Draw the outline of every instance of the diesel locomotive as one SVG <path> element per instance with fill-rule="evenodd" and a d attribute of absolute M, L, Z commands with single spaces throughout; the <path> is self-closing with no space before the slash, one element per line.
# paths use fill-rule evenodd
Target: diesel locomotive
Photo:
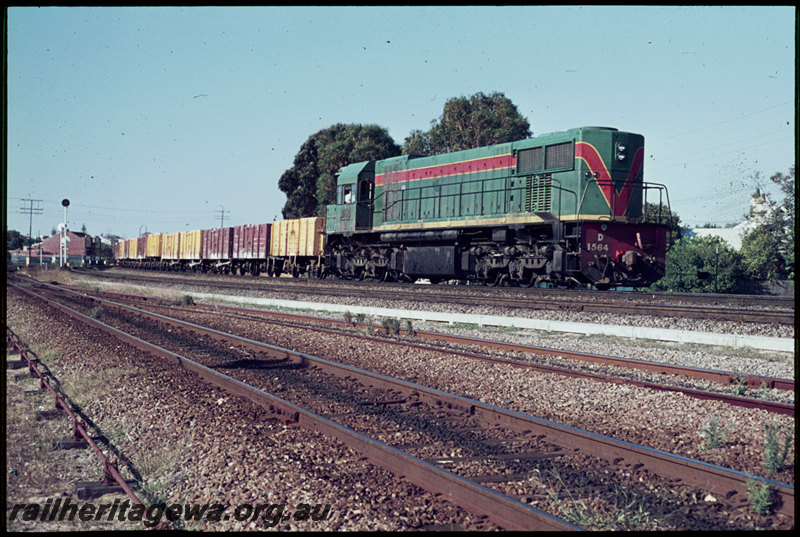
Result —
<path fill-rule="evenodd" d="M 601 290 L 620 286 L 646 287 L 664 275 L 670 211 L 666 186 L 643 181 L 644 140 L 641 135 L 604 127 L 584 127 L 513 142 L 431 156 L 404 155 L 381 160 L 348 164 L 338 174 L 336 203 L 326 207 L 326 216 L 171 234 L 157 234 L 120 242 L 116 256 L 122 266 L 248 274 L 332 276 L 386 281 L 451 280 L 497 285 L 504 282 L 526 286 L 545 285 L 558 286 L 593 285 Z"/>
<path fill-rule="evenodd" d="M 640 135 L 602 127 L 585 127 L 508 143 L 426 157 L 404 156 L 352 164 L 342 169 L 337 182 L 337 203 L 327 207 L 326 232 L 326 261 L 329 272 L 347 277 L 392 280 L 469 280 L 495 285 L 504 281 L 525 285 L 593 285 L 600 289 L 615 286 L 645 287 L 664 275 L 669 206 L 666 186 L 643 181 L 644 138 Z M 656 207 L 655 214 L 645 215 L 645 207 Z"/>

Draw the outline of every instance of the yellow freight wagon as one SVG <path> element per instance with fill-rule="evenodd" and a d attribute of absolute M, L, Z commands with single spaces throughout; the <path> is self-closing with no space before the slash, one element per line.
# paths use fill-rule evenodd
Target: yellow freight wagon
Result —
<path fill-rule="evenodd" d="M 185 260 L 197 260 L 201 259 L 202 247 L 202 230 L 195 230 L 193 231 L 188 231 L 180 232 L 180 259 Z"/>
<path fill-rule="evenodd" d="M 162 254 L 163 237 L 164 233 L 154 233 L 147 236 L 146 252 L 147 258 L 161 258 Z"/>
<path fill-rule="evenodd" d="M 162 244 L 162 258 L 168 260 L 175 260 L 180 259 L 180 244 L 181 232 L 176 232 L 174 233 L 167 233 L 163 235 Z"/>
<path fill-rule="evenodd" d="M 139 238 L 130 238 L 128 244 L 127 258 L 133 260 L 137 259 L 138 245 Z"/>
<path fill-rule="evenodd" d="M 271 233 L 270 254 L 275 257 L 317 257 L 323 255 L 325 218 L 321 217 L 311 217 L 298 219 L 279 221 L 273 223 Z"/>

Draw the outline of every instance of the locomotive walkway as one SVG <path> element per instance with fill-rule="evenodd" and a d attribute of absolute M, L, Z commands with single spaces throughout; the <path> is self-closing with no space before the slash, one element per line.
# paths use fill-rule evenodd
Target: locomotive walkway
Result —
<path fill-rule="evenodd" d="M 489 326 L 527 328 L 536 330 L 593 335 L 604 335 L 624 338 L 679 342 L 739 348 L 744 347 L 755 349 L 784 352 L 795 352 L 795 339 L 763 336 L 728 334 L 621 325 L 610 325 L 486 315 L 396 309 L 334 304 L 305 301 L 297 301 L 234 296 L 205 293 L 192 293 L 193 297 L 200 298 L 231 301 L 294 309 L 357 314 L 435 322 L 475 324 L 479 326 Z"/>

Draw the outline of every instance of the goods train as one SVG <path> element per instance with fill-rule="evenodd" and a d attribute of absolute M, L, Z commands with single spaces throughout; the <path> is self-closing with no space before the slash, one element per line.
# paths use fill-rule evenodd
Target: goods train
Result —
<path fill-rule="evenodd" d="M 542 285 L 560 286 L 593 285 L 601 290 L 617 286 L 645 287 L 664 275 L 669 208 L 666 186 L 643 181 L 644 137 L 608 127 L 584 127 L 513 142 L 431 156 L 407 155 L 346 165 L 338 174 L 336 203 L 328 206 L 326 216 L 176 233 L 157 233 L 120 242 L 115 253 L 120 266 L 277 276 L 283 274 L 375 279 L 384 281 L 455 280 L 495 285 L 505 282 L 527 286 Z"/>

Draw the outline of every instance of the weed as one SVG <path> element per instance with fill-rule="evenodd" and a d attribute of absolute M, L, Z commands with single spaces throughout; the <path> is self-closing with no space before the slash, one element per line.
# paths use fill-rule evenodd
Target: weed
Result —
<path fill-rule="evenodd" d="M 97 306 L 92 308 L 90 312 L 90 316 L 94 319 L 98 319 L 102 316 L 103 310 L 100 306 Z"/>
<path fill-rule="evenodd" d="M 193 305 L 196 303 L 191 295 L 184 295 L 181 299 L 182 304 L 187 305 Z"/>
<path fill-rule="evenodd" d="M 557 469 L 553 468 L 549 473 L 567 494 L 569 502 L 562 502 L 557 491 L 547 486 L 544 491 L 556 505 L 564 518 L 572 523 L 582 527 L 593 528 L 607 528 L 616 529 L 647 526 L 658 526 L 675 513 L 667 513 L 655 514 L 648 509 L 645 497 L 615 486 L 604 515 L 593 514 L 583 500 L 576 500 L 562 479 Z M 578 483 L 578 487 L 584 486 Z"/>
<path fill-rule="evenodd" d="M 361 313 L 357 313 L 359 314 L 356 314 L 355 318 L 358 323 L 362 323 L 364 322 L 366 317 L 365 314 Z"/>
<path fill-rule="evenodd" d="M 783 470 L 788 451 L 792 441 L 792 436 L 788 433 L 784 434 L 782 450 L 779 438 L 781 431 L 780 426 L 767 423 L 764 423 L 765 434 L 764 453 L 764 465 L 768 472 L 772 473 L 776 473 Z"/>
<path fill-rule="evenodd" d="M 143 493 L 154 503 L 163 503 L 167 500 L 169 487 L 181 473 L 176 473 L 182 456 L 182 446 L 174 446 L 170 449 L 165 448 L 162 453 L 151 453 L 139 466 L 141 477 L 139 485 Z"/>
<path fill-rule="evenodd" d="M 722 446 L 727 436 L 726 430 L 730 426 L 721 426 L 715 416 L 710 422 L 701 427 L 700 436 L 705 440 L 701 450 L 705 451 L 711 449 L 716 449 Z"/>
<path fill-rule="evenodd" d="M 733 396 L 741 396 L 745 394 L 748 389 L 746 384 L 747 378 L 741 376 L 737 376 L 735 380 L 736 380 L 736 384 L 733 389 Z"/>
<path fill-rule="evenodd" d="M 365 334 L 369 336 L 373 335 L 374 329 L 374 323 L 373 319 L 370 317 L 366 319 L 365 320 Z"/>
<path fill-rule="evenodd" d="M 773 502 L 772 492 L 767 482 L 761 482 L 753 479 L 749 479 L 746 483 L 748 500 L 751 508 L 754 512 L 760 515 L 765 515 L 770 513 Z"/>
<path fill-rule="evenodd" d="M 348 324 L 352 324 L 352 315 L 349 311 L 345 311 L 343 315 L 344 319 L 344 321 Z"/>
<path fill-rule="evenodd" d="M 382 321 L 382 325 L 388 334 L 392 334 L 396 335 L 399 334 L 400 327 L 400 323 L 397 319 L 391 318 L 384 318 Z"/>
<path fill-rule="evenodd" d="M 405 323 L 405 328 L 409 336 L 414 336 L 415 332 L 412 325 L 412 321 L 410 320 L 406 320 Z"/>

